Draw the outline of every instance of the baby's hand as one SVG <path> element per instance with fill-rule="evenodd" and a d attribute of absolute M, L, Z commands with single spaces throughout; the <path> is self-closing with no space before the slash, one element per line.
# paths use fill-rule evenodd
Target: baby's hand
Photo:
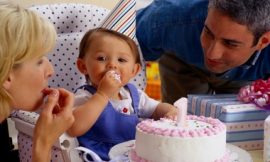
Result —
<path fill-rule="evenodd" d="M 116 71 L 111 70 L 107 72 L 106 73 L 101 80 L 98 87 L 98 91 L 99 91 L 108 96 L 109 97 L 110 97 L 114 94 L 117 93 L 121 86 L 121 80 L 120 75 L 115 72 Z"/>
<path fill-rule="evenodd" d="M 178 112 L 177 108 L 173 107 L 169 110 L 171 111 L 169 111 L 163 116 L 166 118 L 173 120 L 177 120 Z"/>

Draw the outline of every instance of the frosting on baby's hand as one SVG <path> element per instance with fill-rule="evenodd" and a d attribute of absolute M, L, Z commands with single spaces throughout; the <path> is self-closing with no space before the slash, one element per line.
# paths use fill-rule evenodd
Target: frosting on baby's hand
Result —
<path fill-rule="evenodd" d="M 112 70 L 110 70 L 109 73 L 111 73 L 113 75 L 114 79 L 120 82 L 121 84 L 121 79 L 120 74 L 116 73 L 116 71 Z"/>

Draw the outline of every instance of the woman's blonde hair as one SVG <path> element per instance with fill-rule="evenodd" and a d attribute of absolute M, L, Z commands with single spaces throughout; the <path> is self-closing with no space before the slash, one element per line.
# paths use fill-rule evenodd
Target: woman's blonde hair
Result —
<path fill-rule="evenodd" d="M 0 66 L 0 87 L 1 85 L 0 94 L 0 119 L 6 118 L 10 113 L 12 101 L 12 97 L 3 86 L 4 83 L 8 77 L 12 69 L 19 68 L 21 64 L 30 59 L 34 58 L 41 57 L 50 51 L 54 47 L 56 39 L 56 32 L 53 25 L 50 22 L 43 19 L 33 11 L 20 7 L 20 6 L 7 1 L 0 1 Z"/>

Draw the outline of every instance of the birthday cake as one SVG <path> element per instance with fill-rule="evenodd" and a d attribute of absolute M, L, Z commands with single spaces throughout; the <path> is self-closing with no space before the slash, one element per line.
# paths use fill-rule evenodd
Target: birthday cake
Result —
<path fill-rule="evenodd" d="M 164 118 L 160 120 L 156 121 L 148 119 L 141 122 L 137 125 L 136 130 L 136 134 L 135 147 L 130 153 L 130 157 L 131 161 L 138 162 L 207 162 L 229 162 L 229 157 L 226 148 L 226 128 L 224 124 L 217 119 L 209 118 L 201 116 L 188 115 L 186 118 L 185 126 L 179 127 L 176 121 Z"/>

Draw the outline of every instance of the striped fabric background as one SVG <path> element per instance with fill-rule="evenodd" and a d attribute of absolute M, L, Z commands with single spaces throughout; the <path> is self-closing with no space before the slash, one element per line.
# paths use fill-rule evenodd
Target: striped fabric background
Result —
<path fill-rule="evenodd" d="M 134 0 L 120 0 L 116 6 L 111 12 L 101 25 L 101 27 L 114 30 L 124 34 L 128 36 L 133 39 L 135 39 L 136 15 L 136 1 Z"/>

